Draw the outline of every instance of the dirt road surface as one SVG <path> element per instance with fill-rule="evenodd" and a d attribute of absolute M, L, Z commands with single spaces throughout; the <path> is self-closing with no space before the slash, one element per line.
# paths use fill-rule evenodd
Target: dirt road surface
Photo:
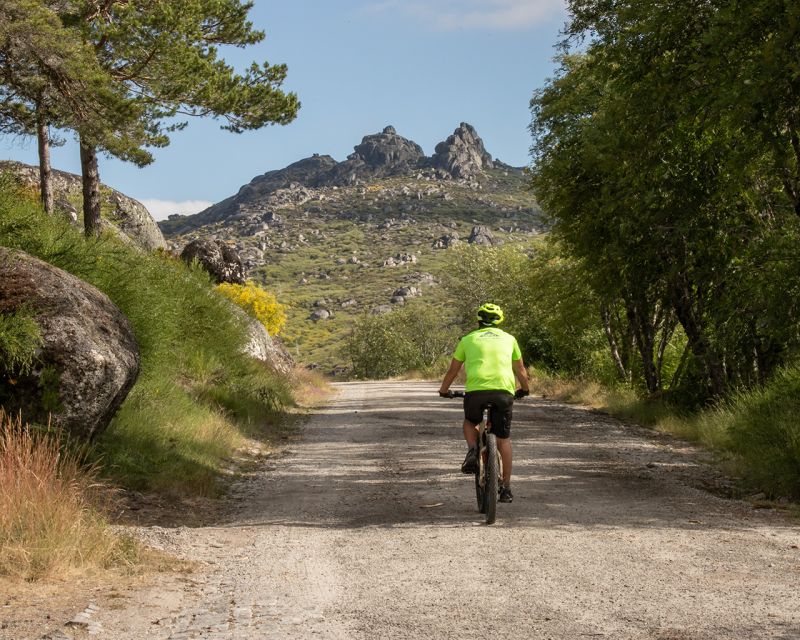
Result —
<path fill-rule="evenodd" d="M 499 504 L 497 524 L 486 527 L 476 509 L 472 479 L 457 472 L 465 451 L 460 432 L 460 401 L 439 399 L 431 383 L 342 383 L 327 405 L 314 411 L 297 442 L 263 471 L 235 487 L 224 522 L 209 528 L 145 528 L 139 533 L 151 543 L 181 557 L 201 561 L 201 569 L 187 576 L 166 578 L 91 611 L 97 637 L 120 639 L 377 639 L 571 639 L 594 638 L 674 640 L 800 638 L 800 521 L 781 511 L 756 509 L 746 502 L 726 499 L 707 489 L 725 484 L 692 447 L 585 409 L 532 398 L 515 404 L 513 504 Z"/>

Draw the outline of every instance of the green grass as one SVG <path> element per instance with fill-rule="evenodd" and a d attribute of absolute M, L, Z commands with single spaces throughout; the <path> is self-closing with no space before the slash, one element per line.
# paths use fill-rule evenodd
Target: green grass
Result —
<path fill-rule="evenodd" d="M 104 473 L 125 486 L 174 493 L 210 495 L 217 491 L 217 479 L 226 461 L 247 437 L 263 435 L 277 412 L 292 402 L 288 382 L 250 358 L 240 355 L 247 336 L 241 317 L 231 311 L 230 303 L 214 291 L 207 274 L 163 253 L 146 254 L 107 235 L 90 241 L 64 220 L 44 215 L 38 206 L 6 184 L 0 186 L 0 245 L 20 249 L 80 277 L 106 293 L 130 319 L 141 353 L 141 376 L 111 424 L 96 444 L 96 454 L 102 461 Z"/>
<path fill-rule="evenodd" d="M 771 498 L 789 498 L 800 501 L 800 420 L 800 366 L 782 370 L 764 387 L 738 393 L 716 406 L 692 413 L 683 412 L 660 399 L 645 399 L 627 387 L 610 388 L 593 381 L 562 379 L 537 370 L 532 373 L 532 389 L 551 398 L 595 407 L 622 419 L 632 421 L 699 444 L 716 453 L 719 461 L 727 471 L 739 480 L 743 491 L 760 492 Z"/>

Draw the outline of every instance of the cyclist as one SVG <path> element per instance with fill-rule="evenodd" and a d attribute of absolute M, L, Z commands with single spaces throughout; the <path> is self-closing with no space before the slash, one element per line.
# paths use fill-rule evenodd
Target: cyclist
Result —
<path fill-rule="evenodd" d="M 496 435 L 503 466 L 503 478 L 498 501 L 509 503 L 513 500 L 510 484 L 512 464 L 512 449 L 510 439 L 513 400 L 529 395 L 529 381 L 518 344 L 514 337 L 498 328 L 505 316 L 499 305 L 484 303 L 477 311 L 478 328 L 461 338 L 454 353 L 450 366 L 442 382 L 439 392 L 440 396 L 447 397 L 450 386 L 464 365 L 466 370 L 463 433 L 469 448 L 461 469 L 464 474 L 475 473 L 477 466 L 477 425 L 481 422 L 484 405 L 491 402 L 496 408 L 492 416 L 492 432 Z M 515 378 L 519 383 L 520 389 L 516 390 Z"/>

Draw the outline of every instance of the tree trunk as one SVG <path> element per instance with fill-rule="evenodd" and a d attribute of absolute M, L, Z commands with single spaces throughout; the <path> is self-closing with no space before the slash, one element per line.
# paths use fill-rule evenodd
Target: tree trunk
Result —
<path fill-rule="evenodd" d="M 80 140 L 80 152 L 82 176 L 83 198 L 84 230 L 87 237 L 95 237 L 99 235 L 100 231 L 101 210 L 100 203 L 100 183 L 96 148 Z"/>
<path fill-rule="evenodd" d="M 675 329 L 676 324 L 675 321 L 665 317 L 662 321 L 661 336 L 656 359 L 656 367 L 660 386 L 663 386 L 663 381 L 662 376 L 665 353 Z"/>
<path fill-rule="evenodd" d="M 671 295 L 674 311 L 687 337 L 688 344 L 696 358 L 705 365 L 710 380 L 712 393 L 716 398 L 723 395 L 727 387 L 724 365 L 716 352 L 712 348 L 696 315 L 689 284 L 684 276 L 671 284 Z"/>
<path fill-rule="evenodd" d="M 637 347 L 640 354 L 646 387 L 650 394 L 660 391 L 660 379 L 654 362 L 655 346 L 655 329 L 652 325 L 648 314 L 643 312 L 641 307 L 626 301 L 626 310 L 629 324 L 633 329 Z"/>
<path fill-rule="evenodd" d="M 37 104 L 36 123 L 38 145 L 40 188 L 41 199 L 44 210 L 48 214 L 52 214 L 54 202 L 52 187 L 52 174 L 50 156 L 50 144 L 48 124 L 42 107 Z"/>
<path fill-rule="evenodd" d="M 681 356 L 678 366 L 675 371 L 669 384 L 669 389 L 672 390 L 680 383 L 686 368 L 689 354 L 691 350 L 690 346 L 687 341 Z"/>
<path fill-rule="evenodd" d="M 619 351 L 617 341 L 611 323 L 611 315 L 607 305 L 603 303 L 600 310 L 605 334 L 608 341 L 614 363 L 621 381 L 628 382 L 628 373 Z"/>

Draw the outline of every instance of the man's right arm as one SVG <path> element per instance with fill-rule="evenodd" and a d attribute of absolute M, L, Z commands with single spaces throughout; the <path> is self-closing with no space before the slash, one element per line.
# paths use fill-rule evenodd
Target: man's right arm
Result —
<path fill-rule="evenodd" d="M 519 359 L 511 361 L 514 374 L 518 381 L 522 390 L 529 394 L 529 382 L 527 370 L 521 357 Z"/>
<path fill-rule="evenodd" d="M 443 379 L 439 392 L 440 395 L 446 395 L 450 386 L 455 379 L 461 369 L 463 362 L 453 358 L 449 368 Z"/>

